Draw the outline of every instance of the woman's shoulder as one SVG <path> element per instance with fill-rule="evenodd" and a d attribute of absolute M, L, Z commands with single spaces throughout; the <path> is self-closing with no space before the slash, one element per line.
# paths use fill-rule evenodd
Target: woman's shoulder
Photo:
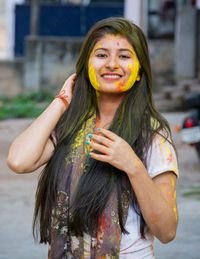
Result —
<path fill-rule="evenodd" d="M 178 171 L 177 158 L 175 149 L 174 145 L 172 141 L 170 132 L 166 129 L 161 129 L 160 131 L 156 132 L 153 138 L 152 143 L 148 151 L 147 155 L 146 166 L 147 164 L 147 169 L 149 173 L 152 178 L 159 174 L 160 174 L 167 171 L 173 171 L 178 177 Z"/>

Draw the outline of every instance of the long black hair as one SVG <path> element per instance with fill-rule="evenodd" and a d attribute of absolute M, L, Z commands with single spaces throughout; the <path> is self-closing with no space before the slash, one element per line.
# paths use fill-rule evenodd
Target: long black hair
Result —
<path fill-rule="evenodd" d="M 149 56 L 147 42 L 143 33 L 140 28 L 128 20 L 123 18 L 117 18 L 113 17 L 99 21 L 94 25 L 88 33 L 83 44 L 76 67 L 76 71 L 77 77 L 73 93 L 73 97 L 68 109 L 63 115 L 59 121 L 56 128 L 57 138 L 57 144 L 53 155 L 47 164 L 40 177 L 36 194 L 36 200 L 33 226 L 33 230 L 36 230 L 37 220 L 40 224 L 40 242 L 45 243 L 49 241 L 49 233 L 51 217 L 51 213 L 56 201 L 58 181 L 65 164 L 65 158 L 69 152 L 74 139 L 81 128 L 84 122 L 90 118 L 94 112 L 98 110 L 96 91 L 91 85 L 88 75 L 88 62 L 90 54 L 98 40 L 106 34 L 120 35 L 124 37 L 129 41 L 136 53 L 140 63 L 140 81 L 136 81 L 133 87 L 128 91 L 116 112 L 109 130 L 114 132 L 128 142 L 140 159 L 146 164 L 146 154 L 152 143 L 154 136 L 161 131 L 166 131 L 165 138 L 171 133 L 167 122 L 155 108 L 152 99 L 152 81 L 150 61 Z M 91 228 L 91 222 L 98 224 L 98 218 L 101 214 L 106 204 L 113 189 L 114 184 L 117 183 L 118 203 L 119 220 L 122 232 L 126 233 L 123 221 L 123 214 L 121 196 L 123 190 L 122 179 L 127 178 L 125 174 L 109 164 L 90 159 L 87 168 L 87 172 L 81 176 L 71 207 L 73 219 L 71 223 L 71 227 L 74 232 L 80 234 Z M 137 204 L 135 195 L 129 182 L 129 188 L 132 193 L 131 199 L 133 206 Z M 141 233 L 144 238 L 144 221 L 141 214 Z"/>

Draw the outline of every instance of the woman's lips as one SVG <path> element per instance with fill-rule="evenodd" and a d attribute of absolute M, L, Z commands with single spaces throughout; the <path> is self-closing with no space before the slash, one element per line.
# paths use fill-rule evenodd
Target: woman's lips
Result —
<path fill-rule="evenodd" d="M 104 73 L 104 74 L 100 76 L 107 80 L 117 80 L 121 78 L 122 76 L 119 74 L 108 73 Z"/>

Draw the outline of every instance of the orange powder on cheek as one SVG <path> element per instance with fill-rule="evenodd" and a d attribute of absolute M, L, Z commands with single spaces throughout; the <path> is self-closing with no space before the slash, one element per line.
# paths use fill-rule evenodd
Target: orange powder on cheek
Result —
<path fill-rule="evenodd" d="M 140 68 L 140 64 L 138 59 L 135 53 L 134 57 L 134 61 L 133 63 L 129 63 L 127 67 L 127 69 L 131 71 L 131 73 L 128 80 L 127 81 L 124 85 L 122 89 L 122 91 L 126 91 L 133 87 L 133 86 L 135 83 L 137 79 Z"/>
<path fill-rule="evenodd" d="M 133 66 L 132 63 L 129 63 L 127 67 L 129 71 L 130 70 L 131 70 Z"/>
<path fill-rule="evenodd" d="M 122 92 L 121 91 L 124 86 L 124 83 L 120 81 L 118 81 L 114 82 L 114 83 L 117 87 L 116 91 L 118 92 Z"/>

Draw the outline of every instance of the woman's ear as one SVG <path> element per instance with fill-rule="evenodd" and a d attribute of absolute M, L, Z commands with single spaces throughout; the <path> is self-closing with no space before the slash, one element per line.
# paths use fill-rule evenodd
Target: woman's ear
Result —
<path fill-rule="evenodd" d="M 136 81 L 140 81 L 141 78 L 139 74 L 138 75 L 136 79 Z"/>
<path fill-rule="evenodd" d="M 142 70 L 140 69 L 137 76 L 136 81 L 140 81 L 140 80 L 142 76 Z"/>

